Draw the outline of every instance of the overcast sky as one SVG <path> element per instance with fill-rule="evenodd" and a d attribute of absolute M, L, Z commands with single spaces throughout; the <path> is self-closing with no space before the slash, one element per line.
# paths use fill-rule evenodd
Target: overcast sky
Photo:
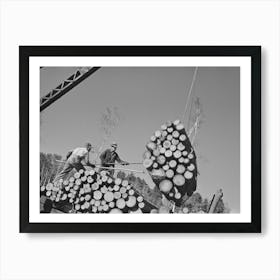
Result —
<path fill-rule="evenodd" d="M 105 147 L 112 141 L 117 141 L 119 145 L 118 152 L 122 159 L 132 162 L 141 161 L 145 146 L 151 135 L 167 120 L 181 119 L 187 99 L 187 90 L 190 86 L 194 71 L 194 67 L 129 67 L 106 67 L 100 69 L 46 109 L 41 114 L 41 152 L 56 153 L 64 156 L 70 150 L 76 147 L 82 146 L 88 141 L 98 146 L 103 138 L 100 119 L 107 107 L 111 108 L 116 107 L 121 119 L 118 126 L 113 132 Z M 218 188 L 223 188 L 224 198 L 233 212 L 239 212 L 240 202 L 240 177 L 239 166 L 240 154 L 239 111 L 240 106 L 239 67 L 199 67 L 193 91 L 193 97 L 199 97 L 202 105 L 204 118 L 196 138 L 196 152 L 198 156 L 198 162 L 199 174 L 197 191 L 201 193 L 203 197 L 211 198 Z M 40 95 L 43 96 L 73 73 L 78 68 L 72 67 L 47 67 L 41 69 Z M 141 169 L 141 166 L 133 166 L 133 168 Z"/>

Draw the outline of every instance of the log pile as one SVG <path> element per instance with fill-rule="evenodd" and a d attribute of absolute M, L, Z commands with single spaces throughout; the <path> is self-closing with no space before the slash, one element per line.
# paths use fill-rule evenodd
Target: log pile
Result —
<path fill-rule="evenodd" d="M 139 194 L 143 196 L 147 204 L 151 206 L 151 208 L 154 208 L 159 209 L 162 204 L 162 195 L 158 188 L 151 189 L 147 183 L 145 181 L 138 178 L 135 181 L 131 182 L 131 183 L 133 187 Z M 154 213 L 154 212 L 155 211 L 151 212 Z"/>
<path fill-rule="evenodd" d="M 161 192 L 165 195 L 167 199 L 173 201 L 177 207 L 181 205 L 183 198 L 189 197 L 196 190 L 197 168 L 195 152 L 190 142 L 183 124 L 178 120 L 172 122 L 168 122 L 162 125 L 160 130 L 157 130 L 151 137 L 146 146 L 146 150 L 143 156 L 143 164 L 151 176 L 154 182 L 159 188 Z"/>
<path fill-rule="evenodd" d="M 151 208 L 145 201 L 142 195 L 139 195 L 132 187 L 128 180 L 123 180 L 119 178 L 111 178 L 106 171 L 102 171 L 99 173 L 94 170 L 80 170 L 67 180 L 62 180 L 56 184 L 50 183 L 41 187 L 41 194 L 46 196 L 56 204 L 68 204 L 72 205 L 72 212 L 81 213 L 131 213 L 135 212 L 150 213 Z"/>

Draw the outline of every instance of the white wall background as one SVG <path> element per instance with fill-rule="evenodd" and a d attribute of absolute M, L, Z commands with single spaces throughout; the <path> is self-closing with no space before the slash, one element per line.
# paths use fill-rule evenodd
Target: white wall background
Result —
<path fill-rule="evenodd" d="M 0 4 L 1 72 L 1 83 L 0 115 L 1 125 L 0 252 L 0 279 L 209 279 L 280 279 L 279 212 L 279 68 L 280 32 L 279 27 L 280 1 L 261 1 L 144 1 L 140 2 L 94 1 L 9 1 L 1 0 Z M 262 87 L 263 101 L 262 108 L 263 140 L 263 234 L 133 234 L 19 234 L 18 137 L 18 45 L 71 45 L 248 45 L 263 45 Z"/>

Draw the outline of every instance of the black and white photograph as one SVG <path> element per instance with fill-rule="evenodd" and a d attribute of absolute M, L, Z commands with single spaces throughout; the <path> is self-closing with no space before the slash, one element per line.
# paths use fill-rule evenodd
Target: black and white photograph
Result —
<path fill-rule="evenodd" d="M 32 56 L 32 50 L 22 46 L 22 52 L 31 51 L 28 64 L 29 74 L 29 127 L 32 137 L 29 137 L 30 183 L 28 201 L 29 221 L 33 223 L 55 223 L 62 226 L 72 223 L 82 225 L 99 224 L 105 227 L 118 223 L 112 230 L 127 231 L 123 224 L 138 224 L 137 229 L 148 230 L 139 226 L 144 223 L 161 231 L 176 231 L 175 225 L 190 226 L 191 231 L 195 231 L 197 226 L 211 224 L 210 231 L 225 230 L 235 231 L 254 223 L 253 218 L 257 213 L 253 203 L 258 207 L 258 200 L 251 197 L 258 195 L 258 181 L 253 182 L 257 177 L 250 175 L 257 170 L 251 168 L 251 156 L 258 156 L 257 137 L 252 138 L 250 134 L 258 133 L 256 125 L 251 126 L 251 113 L 257 114 L 259 110 L 251 110 L 251 105 L 256 103 L 257 93 L 252 92 L 251 78 L 259 73 L 250 58 L 259 53 L 259 47 L 245 48 L 200 48 L 207 56 L 196 56 L 199 47 L 171 48 L 157 47 L 91 47 L 70 48 L 48 47 L 35 47 L 42 55 Z M 220 56 L 211 56 L 211 50 L 222 52 Z M 67 51 L 74 52 L 78 55 L 67 55 Z M 49 51 L 56 56 L 43 55 Z M 162 230 L 156 227 L 163 224 Z"/>
<path fill-rule="evenodd" d="M 240 67 L 87 67 L 40 67 L 40 188 L 41 212 L 46 213 L 151 213 L 200 213 L 240 213 L 240 173 L 239 169 L 240 153 L 239 139 L 240 135 L 240 107 L 239 103 L 240 89 Z M 90 71 L 93 72 L 80 83 L 74 84 Z"/>

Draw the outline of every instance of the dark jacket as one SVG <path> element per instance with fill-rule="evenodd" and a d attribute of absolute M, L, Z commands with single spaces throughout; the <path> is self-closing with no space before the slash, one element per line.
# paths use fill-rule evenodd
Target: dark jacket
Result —
<path fill-rule="evenodd" d="M 115 151 L 111 151 L 110 149 L 107 149 L 100 155 L 101 165 L 105 167 L 114 167 L 115 162 L 122 163 L 124 163 L 125 162 L 121 160 L 119 156 Z"/>

